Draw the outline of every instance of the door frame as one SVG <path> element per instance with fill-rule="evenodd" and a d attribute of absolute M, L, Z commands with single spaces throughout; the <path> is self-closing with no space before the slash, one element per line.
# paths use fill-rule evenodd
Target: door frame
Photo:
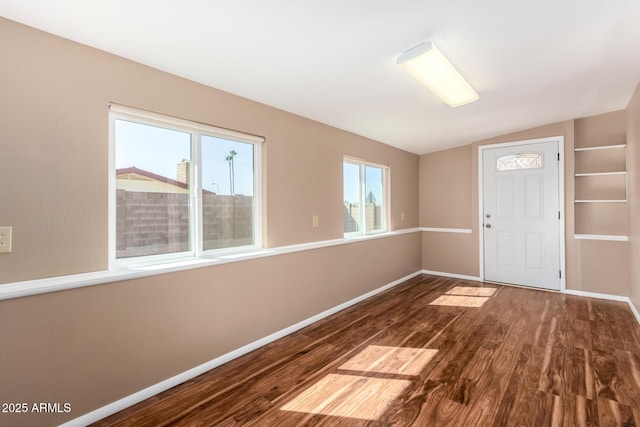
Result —
<path fill-rule="evenodd" d="M 483 158 L 484 150 L 499 148 L 516 147 L 522 145 L 547 143 L 548 142 L 557 142 L 561 159 L 558 163 L 558 204 L 561 218 L 558 230 L 559 234 L 560 252 L 559 250 L 561 275 L 560 280 L 560 292 L 564 292 L 566 288 L 565 239 L 565 191 L 564 187 L 565 179 L 565 174 L 564 136 L 555 136 L 542 138 L 502 143 L 483 145 L 478 146 L 478 201 L 479 259 L 479 273 L 480 280 L 485 281 L 484 260 L 484 220 L 483 216 L 484 208 L 484 169 Z M 542 291 L 547 289 L 540 288 Z"/>

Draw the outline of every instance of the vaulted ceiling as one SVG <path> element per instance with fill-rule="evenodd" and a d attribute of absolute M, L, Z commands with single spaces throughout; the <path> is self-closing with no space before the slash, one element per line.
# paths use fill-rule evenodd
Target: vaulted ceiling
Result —
<path fill-rule="evenodd" d="M 530 1 L 484 0 L 327 0 L 319 1 L 297 0 L 109 0 L 0 0 L 0 15 L 11 19 L 190 79 L 419 154 L 431 152 L 530 127 L 624 108 L 640 78 L 640 0 L 548 0 Z M 434 42 L 480 94 L 479 101 L 453 109 L 445 105 L 396 65 L 396 56 L 424 41 Z"/>

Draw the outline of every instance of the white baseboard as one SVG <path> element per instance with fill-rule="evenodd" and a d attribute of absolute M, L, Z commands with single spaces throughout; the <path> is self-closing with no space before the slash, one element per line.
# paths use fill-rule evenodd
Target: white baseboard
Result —
<path fill-rule="evenodd" d="M 563 293 L 571 295 L 580 296 L 599 299 L 616 301 L 623 302 L 628 302 L 630 301 L 628 297 L 615 295 L 597 293 L 570 289 L 564 289 Z"/>
<path fill-rule="evenodd" d="M 63 424 L 58 427 L 82 427 L 98 421 L 142 401 L 169 389 L 230 361 L 294 332 L 366 299 L 398 285 L 424 272 L 418 271 L 390 283 L 304 320 L 230 352 L 175 376 L 111 403 Z"/>
<path fill-rule="evenodd" d="M 632 312 L 634 315 L 639 324 L 640 324 L 640 314 L 630 299 L 629 299 L 628 303 Z"/>
<path fill-rule="evenodd" d="M 480 277 L 464 275 L 452 273 L 442 272 L 427 270 L 422 270 L 422 274 L 427 274 L 440 276 L 452 278 L 463 279 L 473 281 L 482 281 Z"/>

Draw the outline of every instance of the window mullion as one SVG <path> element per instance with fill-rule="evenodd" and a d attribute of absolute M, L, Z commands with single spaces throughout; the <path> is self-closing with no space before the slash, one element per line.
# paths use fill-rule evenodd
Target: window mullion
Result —
<path fill-rule="evenodd" d="M 383 168 L 382 171 L 382 194 L 381 192 L 383 198 L 381 211 L 382 219 L 381 225 L 383 230 L 390 230 L 390 224 L 388 223 L 390 215 L 389 216 L 390 203 L 389 180 L 388 172 L 389 174 L 388 168 Z"/>
<path fill-rule="evenodd" d="M 202 224 L 203 220 L 202 197 L 202 175 L 201 170 L 202 158 L 202 138 L 200 132 L 194 131 L 191 133 L 192 139 L 192 155 L 191 180 L 192 184 L 190 192 L 191 197 L 190 200 L 191 209 L 190 216 L 190 228 L 192 235 L 192 250 L 196 256 L 200 256 L 203 251 L 203 228 Z"/>
<path fill-rule="evenodd" d="M 252 205 L 253 220 L 254 246 L 262 247 L 263 230 L 262 215 L 262 190 L 261 185 L 262 169 L 262 165 L 261 161 L 262 157 L 262 144 L 254 144 L 253 169 L 254 173 L 253 186 L 254 184 L 253 196 L 253 207 Z"/>
<path fill-rule="evenodd" d="M 368 233 L 366 222 L 366 182 L 365 167 L 364 163 L 359 165 L 360 171 L 360 206 L 359 213 L 362 232 L 363 235 Z"/>

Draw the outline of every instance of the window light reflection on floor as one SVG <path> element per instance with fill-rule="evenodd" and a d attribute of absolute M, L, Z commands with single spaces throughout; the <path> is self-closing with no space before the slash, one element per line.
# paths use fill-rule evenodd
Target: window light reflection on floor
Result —
<path fill-rule="evenodd" d="M 282 410 L 370 420 L 376 420 L 382 416 L 409 385 L 412 381 L 365 377 L 350 375 L 329 374 L 280 409 Z"/>
<path fill-rule="evenodd" d="M 377 420 L 386 412 L 393 403 L 422 371 L 439 351 L 435 349 L 429 349 L 371 345 L 367 347 L 338 368 L 343 371 L 349 371 L 349 374 L 328 374 L 281 408 L 281 410 L 369 420 Z M 353 372 L 360 372 L 370 374 L 382 374 L 399 378 L 384 378 L 358 375 Z"/>
<path fill-rule="evenodd" d="M 384 373 L 418 376 L 424 368 L 433 358 L 438 351 L 434 349 L 409 348 L 399 347 L 377 346 L 373 345 L 368 347 L 338 368 L 345 370 Z"/>
<path fill-rule="evenodd" d="M 458 286 L 453 288 L 444 294 L 450 295 L 469 296 L 476 296 L 489 297 L 493 295 L 497 290 L 497 288 L 470 287 L 462 287 Z"/>
<path fill-rule="evenodd" d="M 443 295 L 442 295 L 429 304 L 432 305 L 451 306 L 468 307 L 481 307 L 498 290 L 495 288 L 469 287 L 454 287 Z"/>
<path fill-rule="evenodd" d="M 454 295 L 442 295 L 429 304 L 432 305 L 452 306 L 469 307 L 480 307 L 490 298 L 486 297 L 460 296 Z"/>

